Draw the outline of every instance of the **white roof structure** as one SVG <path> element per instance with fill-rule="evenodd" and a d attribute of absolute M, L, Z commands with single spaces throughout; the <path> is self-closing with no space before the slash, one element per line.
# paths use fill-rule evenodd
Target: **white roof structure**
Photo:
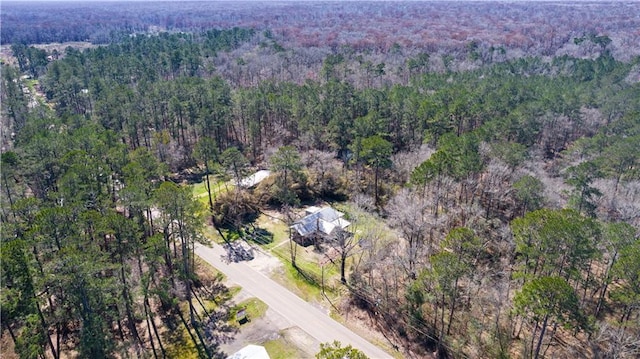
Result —
<path fill-rule="evenodd" d="M 331 235 L 336 228 L 344 229 L 350 225 L 350 222 L 342 218 L 344 214 L 329 207 L 320 208 L 316 207 L 309 207 L 305 212 L 309 214 L 301 219 L 295 222 L 292 228 L 296 230 L 298 234 L 304 237 L 312 234 L 320 232 L 326 235 Z"/>
<path fill-rule="evenodd" d="M 250 344 L 228 357 L 227 359 L 270 359 L 270 358 L 266 350 L 263 346 L 254 345 Z"/>
<path fill-rule="evenodd" d="M 269 170 L 260 170 L 250 176 L 243 178 L 238 184 L 239 186 L 247 188 L 250 188 L 255 186 L 268 177 L 271 173 Z"/>

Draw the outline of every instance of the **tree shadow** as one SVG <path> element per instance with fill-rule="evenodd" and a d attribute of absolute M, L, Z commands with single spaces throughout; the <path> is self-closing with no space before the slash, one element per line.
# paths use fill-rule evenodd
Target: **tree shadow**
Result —
<path fill-rule="evenodd" d="M 244 232 L 244 236 L 243 237 L 246 241 L 260 245 L 266 245 L 271 244 L 274 240 L 274 234 L 271 232 L 265 229 L 253 226 L 249 226 Z"/>

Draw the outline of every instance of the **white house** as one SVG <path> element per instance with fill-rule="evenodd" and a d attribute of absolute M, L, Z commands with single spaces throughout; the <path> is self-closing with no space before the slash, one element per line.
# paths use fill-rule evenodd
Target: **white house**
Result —
<path fill-rule="evenodd" d="M 321 208 L 313 206 L 306 209 L 306 216 L 296 221 L 291 227 L 293 231 L 293 239 L 300 244 L 304 246 L 308 246 L 318 240 L 333 238 L 338 230 L 345 230 L 351 223 L 343 218 L 344 213 L 337 211 L 330 207 L 325 207 Z"/>
<path fill-rule="evenodd" d="M 263 346 L 253 345 L 251 344 L 244 347 L 238 351 L 227 358 L 228 359 L 270 359 L 270 358 L 266 350 Z"/>

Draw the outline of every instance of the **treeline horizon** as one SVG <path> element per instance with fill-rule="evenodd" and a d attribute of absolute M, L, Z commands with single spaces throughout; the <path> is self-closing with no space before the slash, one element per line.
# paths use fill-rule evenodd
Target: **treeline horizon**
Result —
<path fill-rule="evenodd" d="M 201 32 L 212 28 L 227 29 L 235 27 L 251 28 L 261 32 L 269 29 L 279 41 L 285 39 L 287 47 L 308 47 L 336 49 L 342 46 L 352 47 L 358 51 L 388 52 L 398 45 L 412 53 L 441 51 L 448 54 L 463 52 L 468 44 L 475 43 L 482 49 L 499 48 L 505 50 L 509 58 L 526 55 L 547 56 L 571 55 L 584 56 L 594 51 L 593 47 L 576 44 L 573 40 L 586 36 L 605 34 L 614 42 L 609 46 L 612 54 L 618 59 L 627 61 L 640 53 L 638 34 L 634 30 L 640 27 L 639 20 L 631 15 L 638 12 L 638 4 L 631 2 L 516 2 L 512 3 L 448 1 L 424 2 L 323 2 L 197 2 L 183 1 L 174 4 L 165 2 L 4 2 L 1 17 L 3 25 L 0 41 L 3 45 L 20 44 L 27 45 L 74 41 L 86 41 L 95 44 L 108 44 L 134 33 L 145 33 L 163 31 Z"/>
<path fill-rule="evenodd" d="M 3 65 L 3 127 L 14 133 L 2 155 L 2 240 L 3 328 L 10 332 L 20 357 L 60 356 L 70 350 L 93 358 L 128 354 L 133 347 L 147 355 L 170 356 L 169 344 L 155 325 L 186 328 L 199 356 L 217 356 L 219 343 L 233 332 L 223 325 L 229 308 L 209 313 L 200 300 L 215 300 L 226 293 L 216 282 L 201 283 L 195 272 L 193 245 L 201 241 L 205 215 L 240 230 L 257 208 L 283 209 L 326 200 L 345 201 L 376 218 L 387 229 L 367 229 L 362 242 L 367 244 L 343 274 L 353 304 L 367 311 L 407 357 L 438 351 L 441 356 L 522 357 L 589 355 L 632 357 L 638 353 L 632 339 L 637 337 L 639 243 L 640 57 L 621 62 L 611 53 L 612 39 L 604 32 L 572 40 L 576 46 L 589 46 L 595 56 L 524 56 L 512 59 L 471 41 L 462 53 L 411 51 L 399 44 L 383 58 L 368 50 L 347 46 L 320 51 L 294 47 L 275 31 L 238 28 L 233 29 L 131 36 L 101 47 L 53 52 L 19 44 L 12 45 L 18 67 Z M 223 181 L 257 167 L 270 167 L 277 175 L 254 191 L 210 200 L 209 210 L 201 208 L 181 182 L 183 172 L 200 180 L 210 173 Z M 342 242 L 343 263 L 355 254 Z"/>

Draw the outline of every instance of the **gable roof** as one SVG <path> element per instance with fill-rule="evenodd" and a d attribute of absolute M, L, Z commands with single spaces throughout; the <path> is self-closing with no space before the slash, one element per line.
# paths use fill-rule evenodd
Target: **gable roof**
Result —
<path fill-rule="evenodd" d="M 320 208 L 316 207 L 309 207 L 306 212 L 310 214 L 295 222 L 292 228 L 296 230 L 300 236 L 307 236 L 318 232 L 327 235 L 331 235 L 336 228 L 344 229 L 350 225 L 351 223 L 342 218 L 344 214 L 329 207 Z"/>

